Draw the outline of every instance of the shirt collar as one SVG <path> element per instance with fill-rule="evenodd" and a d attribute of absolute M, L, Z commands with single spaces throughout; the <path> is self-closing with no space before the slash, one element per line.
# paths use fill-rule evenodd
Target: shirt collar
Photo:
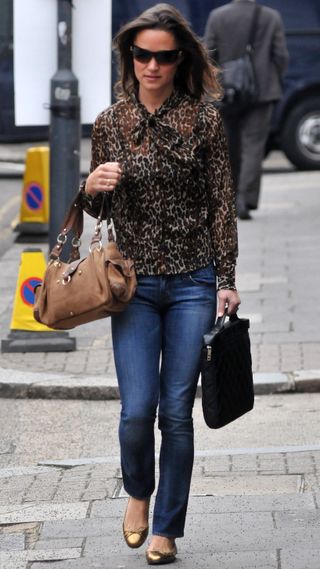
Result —
<path fill-rule="evenodd" d="M 136 107 L 137 106 L 144 116 L 150 117 L 150 115 L 157 117 L 161 117 L 167 113 L 170 110 L 178 106 L 185 96 L 182 92 L 175 88 L 171 94 L 154 113 L 150 113 L 143 104 L 139 101 L 137 93 L 133 92 L 131 95 L 131 99 Z"/>

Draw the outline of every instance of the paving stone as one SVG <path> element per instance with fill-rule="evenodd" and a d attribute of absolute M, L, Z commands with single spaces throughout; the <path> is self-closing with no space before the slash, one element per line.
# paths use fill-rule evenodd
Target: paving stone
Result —
<path fill-rule="evenodd" d="M 196 457 L 195 462 L 197 462 L 197 460 L 201 460 L 201 464 L 203 469 L 203 474 L 205 475 L 208 473 L 227 472 L 231 470 L 231 462 L 229 457 L 209 457 L 200 459 Z"/>
<path fill-rule="evenodd" d="M 222 525 L 212 533 L 211 527 L 211 517 L 208 513 L 204 523 L 203 514 L 189 514 L 188 530 L 185 535 L 184 544 L 185 549 L 195 552 L 205 553 L 210 552 L 214 546 L 215 551 L 257 551 L 274 550 L 284 548 L 297 547 L 315 549 L 319 549 L 319 528 L 306 528 L 302 532 L 300 528 L 289 527 L 281 529 L 270 529 L 249 524 L 241 526 L 238 528 L 232 527 L 230 532 L 228 524 Z"/>
<path fill-rule="evenodd" d="M 56 488 L 52 486 L 42 486 L 38 485 L 37 487 L 32 486 L 26 493 L 24 497 L 24 502 L 29 502 L 50 501 L 53 499 Z"/>
<path fill-rule="evenodd" d="M 0 499 L 0 508 L 6 506 L 13 505 L 22 504 L 24 499 L 25 493 L 25 491 L 20 492 L 14 491 L 10 492 L 12 493 L 1 492 Z"/>
<path fill-rule="evenodd" d="M 102 500 L 107 498 L 111 496 L 107 490 L 98 490 L 94 491 L 92 490 L 90 491 L 85 491 L 81 497 L 84 501 L 101 500 Z"/>
<path fill-rule="evenodd" d="M 292 512 L 275 512 L 274 517 L 275 523 L 277 528 L 281 528 L 294 527 L 305 529 L 305 528 L 314 527 L 319 528 L 319 541 L 320 539 L 320 510 L 314 511 L 307 510 L 307 511 L 299 509 L 298 511 Z"/>
<path fill-rule="evenodd" d="M 217 553 L 213 552 L 206 555 L 200 554 L 186 553 L 182 550 L 180 558 L 178 553 L 177 566 L 179 566 L 179 560 L 181 569 L 212 569 L 216 567 L 220 569 L 277 569 L 277 556 L 276 551 L 262 551 L 256 552 L 254 551 L 222 552 Z"/>
<path fill-rule="evenodd" d="M 90 514 L 90 518 L 105 518 L 109 517 L 112 518 L 123 517 L 126 505 L 126 499 L 122 498 L 118 498 L 116 499 L 110 499 L 94 501 L 92 503 Z M 154 501 L 152 497 L 151 502 L 151 512 Z"/>
<path fill-rule="evenodd" d="M 96 464 L 92 470 L 91 473 L 91 479 L 93 482 L 96 478 L 100 478 L 105 480 L 109 478 L 114 478 L 116 471 L 115 467 L 113 465 L 107 464 Z"/>
<path fill-rule="evenodd" d="M 22 550 L 24 549 L 25 541 L 25 537 L 23 533 L 18 534 L 18 533 L 14 534 L 0 534 L 0 551 L 7 551 Z"/>
<path fill-rule="evenodd" d="M 255 471 L 257 468 L 257 460 L 256 456 L 252 455 L 253 456 L 233 456 L 231 460 L 231 470 L 232 472 L 237 471 Z"/>
<path fill-rule="evenodd" d="M 319 490 L 320 486 L 319 481 L 319 477 L 315 475 L 309 474 L 308 474 L 304 476 L 303 485 L 303 491 L 306 492 L 316 492 Z"/>
<path fill-rule="evenodd" d="M 287 461 L 288 471 L 290 473 L 303 473 L 314 472 L 315 467 L 311 457 L 303 458 L 299 456 L 295 457 L 287 457 Z"/>
<path fill-rule="evenodd" d="M 111 522 L 105 535 L 96 537 L 88 537 L 86 540 L 84 549 L 83 554 L 86 557 L 96 556 L 94 555 L 109 557 L 109 555 L 114 555 L 124 553 L 124 547 L 120 520 L 116 525 L 113 520 Z"/>
<path fill-rule="evenodd" d="M 55 495 L 55 500 L 58 502 L 71 502 L 75 501 L 80 502 L 83 494 L 83 489 L 76 489 L 70 490 L 66 489 L 60 488 L 59 489 Z"/>
<path fill-rule="evenodd" d="M 4 569 L 27 569 L 28 565 L 26 561 L 22 560 L 10 559 L 12 560 L 6 560 Z"/>
<path fill-rule="evenodd" d="M 320 549 L 315 549 L 306 547 L 304 548 L 289 548 L 291 549 L 283 548 L 280 552 L 281 569 L 319 569 L 320 565 Z"/>
<path fill-rule="evenodd" d="M 25 488 L 30 486 L 34 481 L 34 476 L 30 475 L 23 475 L 25 476 L 20 476 L 8 477 L 7 476 L 5 480 L 2 479 L 0 483 L 1 484 L 1 488 L 3 488 L 8 491 L 8 490 L 13 489 L 18 491 Z"/>
<path fill-rule="evenodd" d="M 98 467 L 98 463 L 95 464 L 91 463 L 83 463 L 85 464 L 76 465 L 78 464 L 72 465 L 72 468 L 65 470 L 61 471 L 63 472 L 63 479 L 67 480 L 69 478 L 73 479 L 76 477 L 87 477 L 89 472 L 90 474 L 93 470 L 93 467 L 97 468 Z M 92 465 L 91 469 L 90 465 Z"/>
<path fill-rule="evenodd" d="M 190 497 L 188 510 L 189 512 L 203 514 L 215 512 L 215 513 L 238 512 L 244 511 L 246 512 L 279 511 L 293 511 L 302 509 L 315 510 L 316 508 L 312 493 L 308 494 L 284 494 L 246 495 L 195 497 Z"/>
<path fill-rule="evenodd" d="M 15 552 L 0 552 L 0 566 L 6 567 L 8 563 L 16 562 L 18 563 L 31 561 L 71 559 L 76 559 L 80 557 L 81 553 L 81 548 L 72 548 L 70 549 L 44 550 L 36 550 L 32 549 L 23 551 Z"/>
<path fill-rule="evenodd" d="M 68 538 L 56 539 L 38 540 L 35 544 L 35 549 L 40 550 L 52 550 L 63 549 L 82 548 L 83 538 Z"/>
<path fill-rule="evenodd" d="M 52 522 L 50 521 L 44 523 L 40 535 L 40 539 L 59 539 L 67 537 L 69 538 L 80 537 L 103 536 L 110 530 L 110 524 L 113 524 L 114 529 L 114 521 L 109 517 L 105 519 L 92 519 L 88 518 L 80 520 L 69 520 Z M 119 518 L 119 526 L 120 522 L 120 515 Z"/>
<path fill-rule="evenodd" d="M 239 473 L 237 475 L 227 474 L 224 476 L 214 475 L 210 477 L 207 474 L 205 478 L 193 478 L 191 485 L 191 495 L 232 495 L 237 494 L 241 495 L 256 494 L 271 494 L 292 493 L 298 490 L 299 486 L 299 478 L 296 474 L 288 475 L 280 474 L 260 475 L 244 472 L 242 477 Z"/>
<path fill-rule="evenodd" d="M 80 503 L 76 503 L 58 504 L 54 503 L 44 504 L 35 504 L 4 506 L 0 506 L 0 524 L 6 524 L 19 523 L 33 521 L 56 520 L 66 519 L 70 520 L 73 519 L 75 520 L 85 518 L 88 508 L 88 502 L 84 502 Z"/>
<path fill-rule="evenodd" d="M 276 455 L 272 454 L 267 455 L 257 455 L 257 467 L 259 470 L 266 471 L 274 469 L 281 470 L 285 472 L 287 467 L 285 460 L 285 455 L 281 454 Z"/>

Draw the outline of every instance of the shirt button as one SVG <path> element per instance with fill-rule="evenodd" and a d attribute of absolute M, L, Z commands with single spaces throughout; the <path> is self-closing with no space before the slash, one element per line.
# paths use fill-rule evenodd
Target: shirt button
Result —
<path fill-rule="evenodd" d="M 161 265 L 159 269 L 159 271 L 161 274 L 165 274 L 166 272 L 166 267 L 165 265 Z"/>
<path fill-rule="evenodd" d="M 149 120 L 149 125 L 150 127 L 154 127 L 156 123 L 154 116 L 153 118 L 152 116 Z"/>
<path fill-rule="evenodd" d="M 169 248 L 168 247 L 165 243 L 161 243 L 159 247 L 159 250 L 163 253 L 167 253 L 169 252 Z"/>

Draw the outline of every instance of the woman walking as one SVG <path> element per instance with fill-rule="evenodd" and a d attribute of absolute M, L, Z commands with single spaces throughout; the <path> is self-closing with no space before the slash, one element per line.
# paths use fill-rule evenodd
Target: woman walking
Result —
<path fill-rule="evenodd" d="M 149 529 L 148 519 L 150 498 L 155 489 L 155 468 L 154 427 L 157 413 L 161 439 L 158 483 L 153 514 L 152 534 L 146 553 L 147 563 L 156 565 L 174 562 L 177 552 L 175 539 L 183 536 L 194 456 L 192 412 L 199 373 L 202 336 L 214 323 L 217 310 L 221 315 L 227 306 L 229 315 L 236 311 L 240 301 L 235 285 L 235 269 L 237 250 L 236 214 L 224 133 L 220 116 L 212 104 L 204 100 L 205 94 L 217 98 L 220 94 L 215 70 L 200 42 L 180 13 L 170 4 L 157 4 L 121 28 L 114 41 L 119 56 L 120 80 L 120 99 L 98 116 L 93 127 L 91 169 L 81 193 L 85 209 L 92 215 L 98 215 L 103 192 L 112 192 L 112 215 L 121 252 L 135 261 L 138 285 L 135 296 L 124 312 L 112 318 L 113 347 L 121 400 L 121 414 L 119 430 L 123 483 L 129 498 L 123 522 L 123 535 L 129 547 L 138 548 L 145 542 Z"/>

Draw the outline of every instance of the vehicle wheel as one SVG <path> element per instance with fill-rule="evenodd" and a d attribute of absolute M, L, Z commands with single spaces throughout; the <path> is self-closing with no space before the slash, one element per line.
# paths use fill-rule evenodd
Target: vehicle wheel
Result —
<path fill-rule="evenodd" d="M 288 159 L 299 169 L 305 170 L 312 169 L 320 169 L 320 97 L 310 97 L 293 108 L 288 115 L 281 133 L 281 148 L 285 153 Z"/>

